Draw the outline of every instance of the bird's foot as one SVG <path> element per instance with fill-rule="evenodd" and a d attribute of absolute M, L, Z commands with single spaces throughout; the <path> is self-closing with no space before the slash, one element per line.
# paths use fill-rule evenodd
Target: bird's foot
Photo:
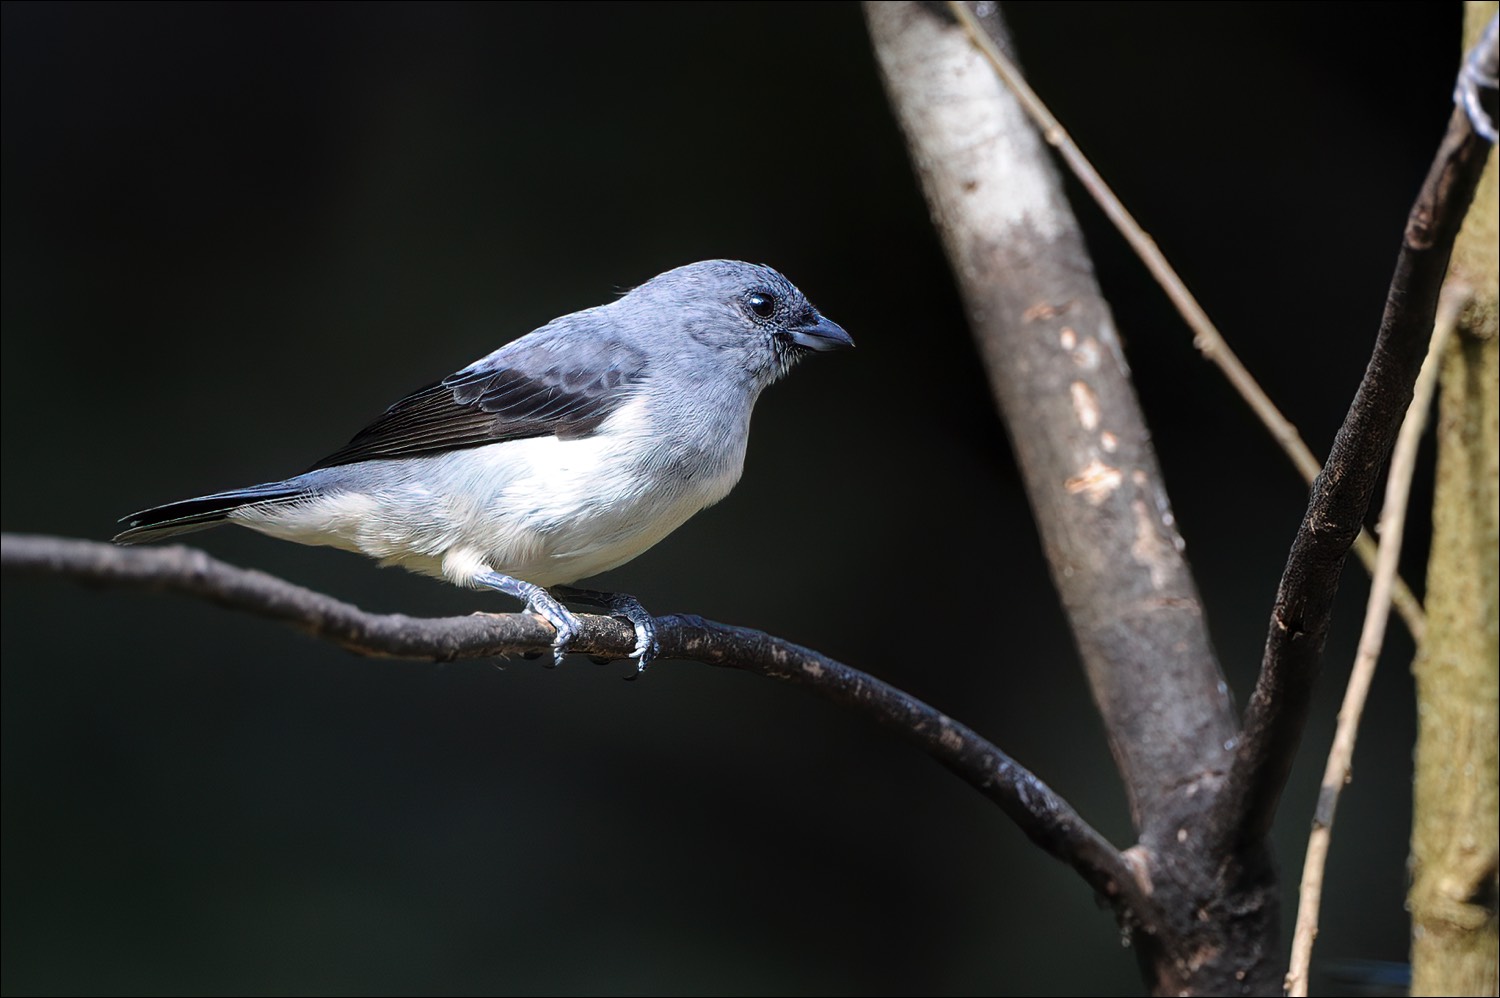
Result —
<path fill-rule="evenodd" d="M 631 624 L 635 633 L 635 647 L 630 656 L 636 660 L 636 673 L 643 673 L 647 667 L 660 653 L 660 646 L 653 617 L 635 597 L 621 593 L 612 593 L 558 586 L 553 589 L 562 598 L 590 604 L 607 610 L 611 615 L 622 619 Z"/>
<path fill-rule="evenodd" d="M 552 667 L 559 666 L 571 643 L 580 633 L 582 626 L 581 621 L 545 590 L 538 587 L 537 593 L 527 599 L 527 610 L 541 617 L 553 626 L 556 633 L 552 644 L 553 660 Z"/>
<path fill-rule="evenodd" d="M 525 601 L 526 611 L 537 615 L 553 627 L 555 635 L 552 645 L 553 660 L 552 667 L 560 666 L 571 642 L 581 633 L 582 625 L 581 621 L 544 588 L 497 572 L 479 575 L 475 581 Z"/>

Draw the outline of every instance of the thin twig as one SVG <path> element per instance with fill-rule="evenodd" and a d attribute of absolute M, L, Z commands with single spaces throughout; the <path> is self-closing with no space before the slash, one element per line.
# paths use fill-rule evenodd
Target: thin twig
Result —
<path fill-rule="evenodd" d="M 662 659 L 684 659 L 733 668 L 797 684 L 897 731 L 999 806 L 1033 842 L 1077 871 L 1102 896 L 1109 899 L 1122 917 L 1150 933 L 1156 923 L 1153 905 L 1119 852 L 1043 782 L 975 732 L 932 707 L 875 678 L 811 650 L 753 630 L 705 621 L 697 616 L 675 615 L 656 619 Z M 547 652 L 553 636 L 551 628 L 531 613 L 481 614 L 447 618 L 418 618 L 397 614 L 375 614 L 262 572 L 232 566 L 193 548 L 122 548 L 96 542 L 7 532 L 0 536 L 0 565 L 7 571 L 59 576 L 83 583 L 175 592 L 286 623 L 361 655 L 441 662 Z M 607 617 L 579 614 L 583 630 L 571 647 L 578 652 L 623 660 L 635 647 L 634 631 L 627 623 Z"/>
<path fill-rule="evenodd" d="M 1149 234 L 1137 222 L 1037 94 L 1028 85 L 1020 71 L 988 35 L 965 3 L 950 0 L 949 7 L 1008 88 L 1014 92 L 1022 107 L 1156 279 L 1194 335 L 1194 346 L 1224 375 L 1310 485 L 1322 467 L 1295 427 L 1280 411 L 1247 370 Z M 1416 642 L 1420 643 L 1426 625 L 1422 605 L 1399 575 L 1394 582 L 1391 599 Z M 1354 549 L 1368 571 L 1375 570 L 1378 546 L 1368 531 L 1361 530 Z"/>
<path fill-rule="evenodd" d="M 1455 108 L 1430 170 L 1410 213 L 1372 357 L 1325 466 L 1312 487 L 1310 500 L 1279 585 L 1257 685 L 1246 708 L 1243 735 L 1222 794 L 1214 801 L 1211 841 L 1260 841 L 1269 830 L 1303 731 L 1344 561 L 1363 519 L 1407 406 L 1433 327 L 1438 300 L 1454 243 L 1492 148 L 1472 130 L 1463 110 Z"/>
<path fill-rule="evenodd" d="M 1445 287 L 1429 348 L 1414 389 L 1413 400 L 1400 429 L 1392 455 L 1380 521 L 1381 545 L 1360 640 L 1324 773 L 1309 840 L 1299 892 L 1300 899 L 1285 989 L 1291 998 L 1305 998 L 1308 993 L 1308 971 L 1320 913 L 1322 886 L 1334 819 L 1341 791 L 1351 778 L 1353 754 L 1360 721 L 1385 636 L 1390 606 L 1389 591 L 1398 563 L 1416 460 L 1442 361 L 1442 357 L 1466 295 L 1451 283 Z"/>

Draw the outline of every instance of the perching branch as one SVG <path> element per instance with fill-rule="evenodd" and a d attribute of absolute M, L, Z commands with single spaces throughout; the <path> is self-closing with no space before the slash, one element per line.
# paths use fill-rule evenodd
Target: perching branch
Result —
<path fill-rule="evenodd" d="M 1137 882 L 1125 858 L 1043 782 L 975 732 L 932 707 L 875 678 L 811 650 L 754 630 L 707 621 L 692 615 L 672 615 L 656 619 L 662 652 L 659 659 L 686 659 L 740 670 L 796 684 L 880 723 L 912 742 L 1000 807 L 1035 844 L 1073 868 L 1131 924 L 1149 931 L 1155 926 L 1155 906 Z M 193 548 L 122 548 L 96 542 L 38 535 L 0 533 L 0 566 L 6 571 L 58 576 L 82 583 L 174 592 L 285 623 L 360 655 L 440 662 L 550 652 L 552 629 L 533 614 L 518 613 L 429 618 L 373 613 L 262 572 L 232 566 Z M 579 614 L 584 629 L 571 648 L 576 652 L 618 659 L 629 657 L 636 640 L 628 624 L 608 617 Z"/>
<path fill-rule="evenodd" d="M 1359 530 L 1412 394 L 1426 350 L 1451 252 L 1491 148 L 1472 128 L 1463 110 L 1455 107 L 1435 160 L 1410 212 L 1372 359 L 1322 472 L 1316 480 L 1277 593 L 1257 685 L 1246 710 L 1243 736 L 1225 790 L 1214 805 L 1212 842 L 1256 842 L 1268 832 L 1300 741 L 1345 559 Z"/>

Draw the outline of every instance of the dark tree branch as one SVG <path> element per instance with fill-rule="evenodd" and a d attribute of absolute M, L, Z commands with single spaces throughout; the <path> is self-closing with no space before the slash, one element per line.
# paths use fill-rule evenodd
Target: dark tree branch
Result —
<path fill-rule="evenodd" d="M 304 632 L 360 655 L 443 662 L 501 656 L 539 654 L 549 649 L 554 631 L 538 617 L 528 614 L 483 614 L 434 620 L 395 614 L 376 614 L 259 571 L 228 565 L 197 549 L 179 546 L 125 548 L 91 541 L 7 532 L 0 536 L 0 563 L 6 571 L 58 576 L 93 586 L 118 586 L 189 595 L 221 606 L 287 623 Z M 574 643 L 575 651 L 623 658 L 634 645 L 630 627 L 606 617 L 584 616 L 585 630 Z"/>
<path fill-rule="evenodd" d="M 1358 533 L 1408 405 L 1427 346 L 1452 248 L 1492 147 L 1474 132 L 1464 111 L 1455 109 L 1428 175 L 1411 210 L 1371 361 L 1322 472 L 1314 482 L 1306 513 L 1293 544 L 1275 600 L 1260 675 L 1245 713 L 1244 731 L 1227 782 L 1213 809 L 1211 841 L 1230 845 L 1258 841 L 1268 833 L 1301 739 L 1344 561 Z"/>
<path fill-rule="evenodd" d="M 684 659 L 741 670 L 801 686 L 892 729 L 937 760 L 1001 808 L 1035 844 L 1073 868 L 1130 923 L 1149 931 L 1155 926 L 1155 906 L 1138 883 L 1125 858 L 1043 782 L 975 732 L 932 707 L 875 678 L 811 650 L 754 630 L 706 621 L 690 614 L 656 618 L 662 659 Z M 89 585 L 120 586 L 178 593 L 286 623 L 361 655 L 446 662 L 517 654 L 550 653 L 553 630 L 532 614 L 516 613 L 429 619 L 371 612 L 262 572 L 235 567 L 189 547 L 123 548 L 95 542 L 37 535 L 0 534 L 0 565 L 7 571 L 58 576 Z M 573 644 L 573 651 L 623 660 L 635 647 L 634 629 L 622 621 L 595 615 L 579 615 L 584 630 Z"/>

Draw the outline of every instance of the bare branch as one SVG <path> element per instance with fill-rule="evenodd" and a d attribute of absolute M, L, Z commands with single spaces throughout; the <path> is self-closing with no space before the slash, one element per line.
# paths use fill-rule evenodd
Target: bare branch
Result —
<path fill-rule="evenodd" d="M 308 590 L 265 573 L 226 564 L 197 549 L 179 546 L 124 548 L 92 541 L 6 532 L 0 538 L 0 562 L 7 572 L 26 572 L 58 576 L 86 584 L 121 586 L 190 595 L 225 607 L 287 623 L 311 635 L 361 655 L 442 662 L 500 656 L 538 654 L 550 648 L 552 628 L 530 614 L 483 614 L 434 620 L 395 614 L 373 614 L 326 595 Z M 632 629 L 610 618 L 587 616 L 584 632 L 574 644 L 575 651 L 624 658 L 633 646 Z"/>
<path fill-rule="evenodd" d="M 893 729 L 960 777 L 1001 808 L 1035 844 L 1073 868 L 1126 919 L 1150 932 L 1154 924 L 1154 905 L 1139 886 L 1124 857 L 1043 782 L 975 732 L 928 705 L 875 678 L 811 650 L 754 630 L 706 621 L 690 614 L 657 618 L 662 659 L 685 659 L 744 671 L 796 684 Z M 96 542 L 6 532 L 0 536 L 0 564 L 5 570 L 63 577 L 81 583 L 173 592 L 280 621 L 362 655 L 441 662 L 551 651 L 552 629 L 534 615 L 520 613 L 431 618 L 373 613 L 262 572 L 232 566 L 193 548 L 122 548 Z M 622 660 L 634 649 L 634 631 L 627 623 L 607 617 L 579 614 L 584 627 L 572 650 Z"/>
<path fill-rule="evenodd" d="M 1440 302 L 1440 313 L 1415 387 L 1413 401 L 1402 423 L 1392 456 L 1390 473 L 1380 518 L 1382 545 L 1367 604 L 1364 625 L 1322 780 L 1304 863 L 1286 992 L 1292 998 L 1307 998 L 1312 949 L 1317 933 L 1324 875 L 1335 815 L 1342 790 L 1351 779 L 1353 755 L 1359 726 L 1383 643 L 1391 605 L 1390 596 L 1403 539 L 1409 495 L 1417 457 L 1444 352 L 1466 294 L 1450 283 Z"/>
<path fill-rule="evenodd" d="M 1162 251 L 1093 166 L 997 42 L 988 35 L 980 19 L 963 3 L 952 0 L 947 4 L 1039 130 L 1142 261 L 1194 334 L 1194 346 L 1219 370 L 1274 439 L 1305 481 L 1311 484 L 1320 470 L 1319 462 L 1297 431 L 1248 371 Z M 1398 574 L 1392 584 L 1391 599 L 1417 643 L 1425 631 L 1425 616 L 1419 601 Z M 1369 572 L 1374 573 L 1378 554 L 1376 540 L 1362 529 L 1354 549 Z"/>
<path fill-rule="evenodd" d="M 1081 236 L 1045 147 L 1010 95 L 945 8 L 915 3 L 871 3 L 865 7 L 883 77 L 950 258 L 995 396 L 1014 446 L 1052 571 L 1130 798 L 1133 818 L 1145 835 L 1174 833 L 1182 808 L 1227 766 L 1235 722 L 1149 439 L 1107 304 L 1099 292 Z"/>
<path fill-rule="evenodd" d="M 1244 731 L 1226 789 L 1214 806 L 1214 840 L 1259 841 L 1269 829 L 1300 741 L 1345 558 L 1360 528 L 1398 428 L 1409 403 L 1427 345 L 1453 245 L 1492 147 L 1473 131 L 1464 112 L 1456 107 L 1429 173 L 1410 213 L 1372 358 L 1326 464 L 1316 481 L 1277 593 L 1259 679 L 1246 711 Z"/>
<path fill-rule="evenodd" d="M 945 5 L 873 2 L 864 6 L 882 75 L 963 298 L 967 316 L 1016 455 L 1052 573 L 1130 800 L 1141 842 L 1129 852 L 1158 907 L 1161 930 L 1133 936 L 1148 983 L 1158 993 L 1269 993 L 1280 983 L 1282 967 L 1270 943 L 1277 935 L 1278 902 L 1270 860 L 1259 844 L 1232 853 L 1204 851 L 1201 833 L 1208 804 L 1218 792 L 1233 755 L 1236 721 L 1113 320 L 1093 275 L 1086 247 L 1043 140 Z M 1006 45 L 995 4 L 985 4 L 984 30 Z"/>

